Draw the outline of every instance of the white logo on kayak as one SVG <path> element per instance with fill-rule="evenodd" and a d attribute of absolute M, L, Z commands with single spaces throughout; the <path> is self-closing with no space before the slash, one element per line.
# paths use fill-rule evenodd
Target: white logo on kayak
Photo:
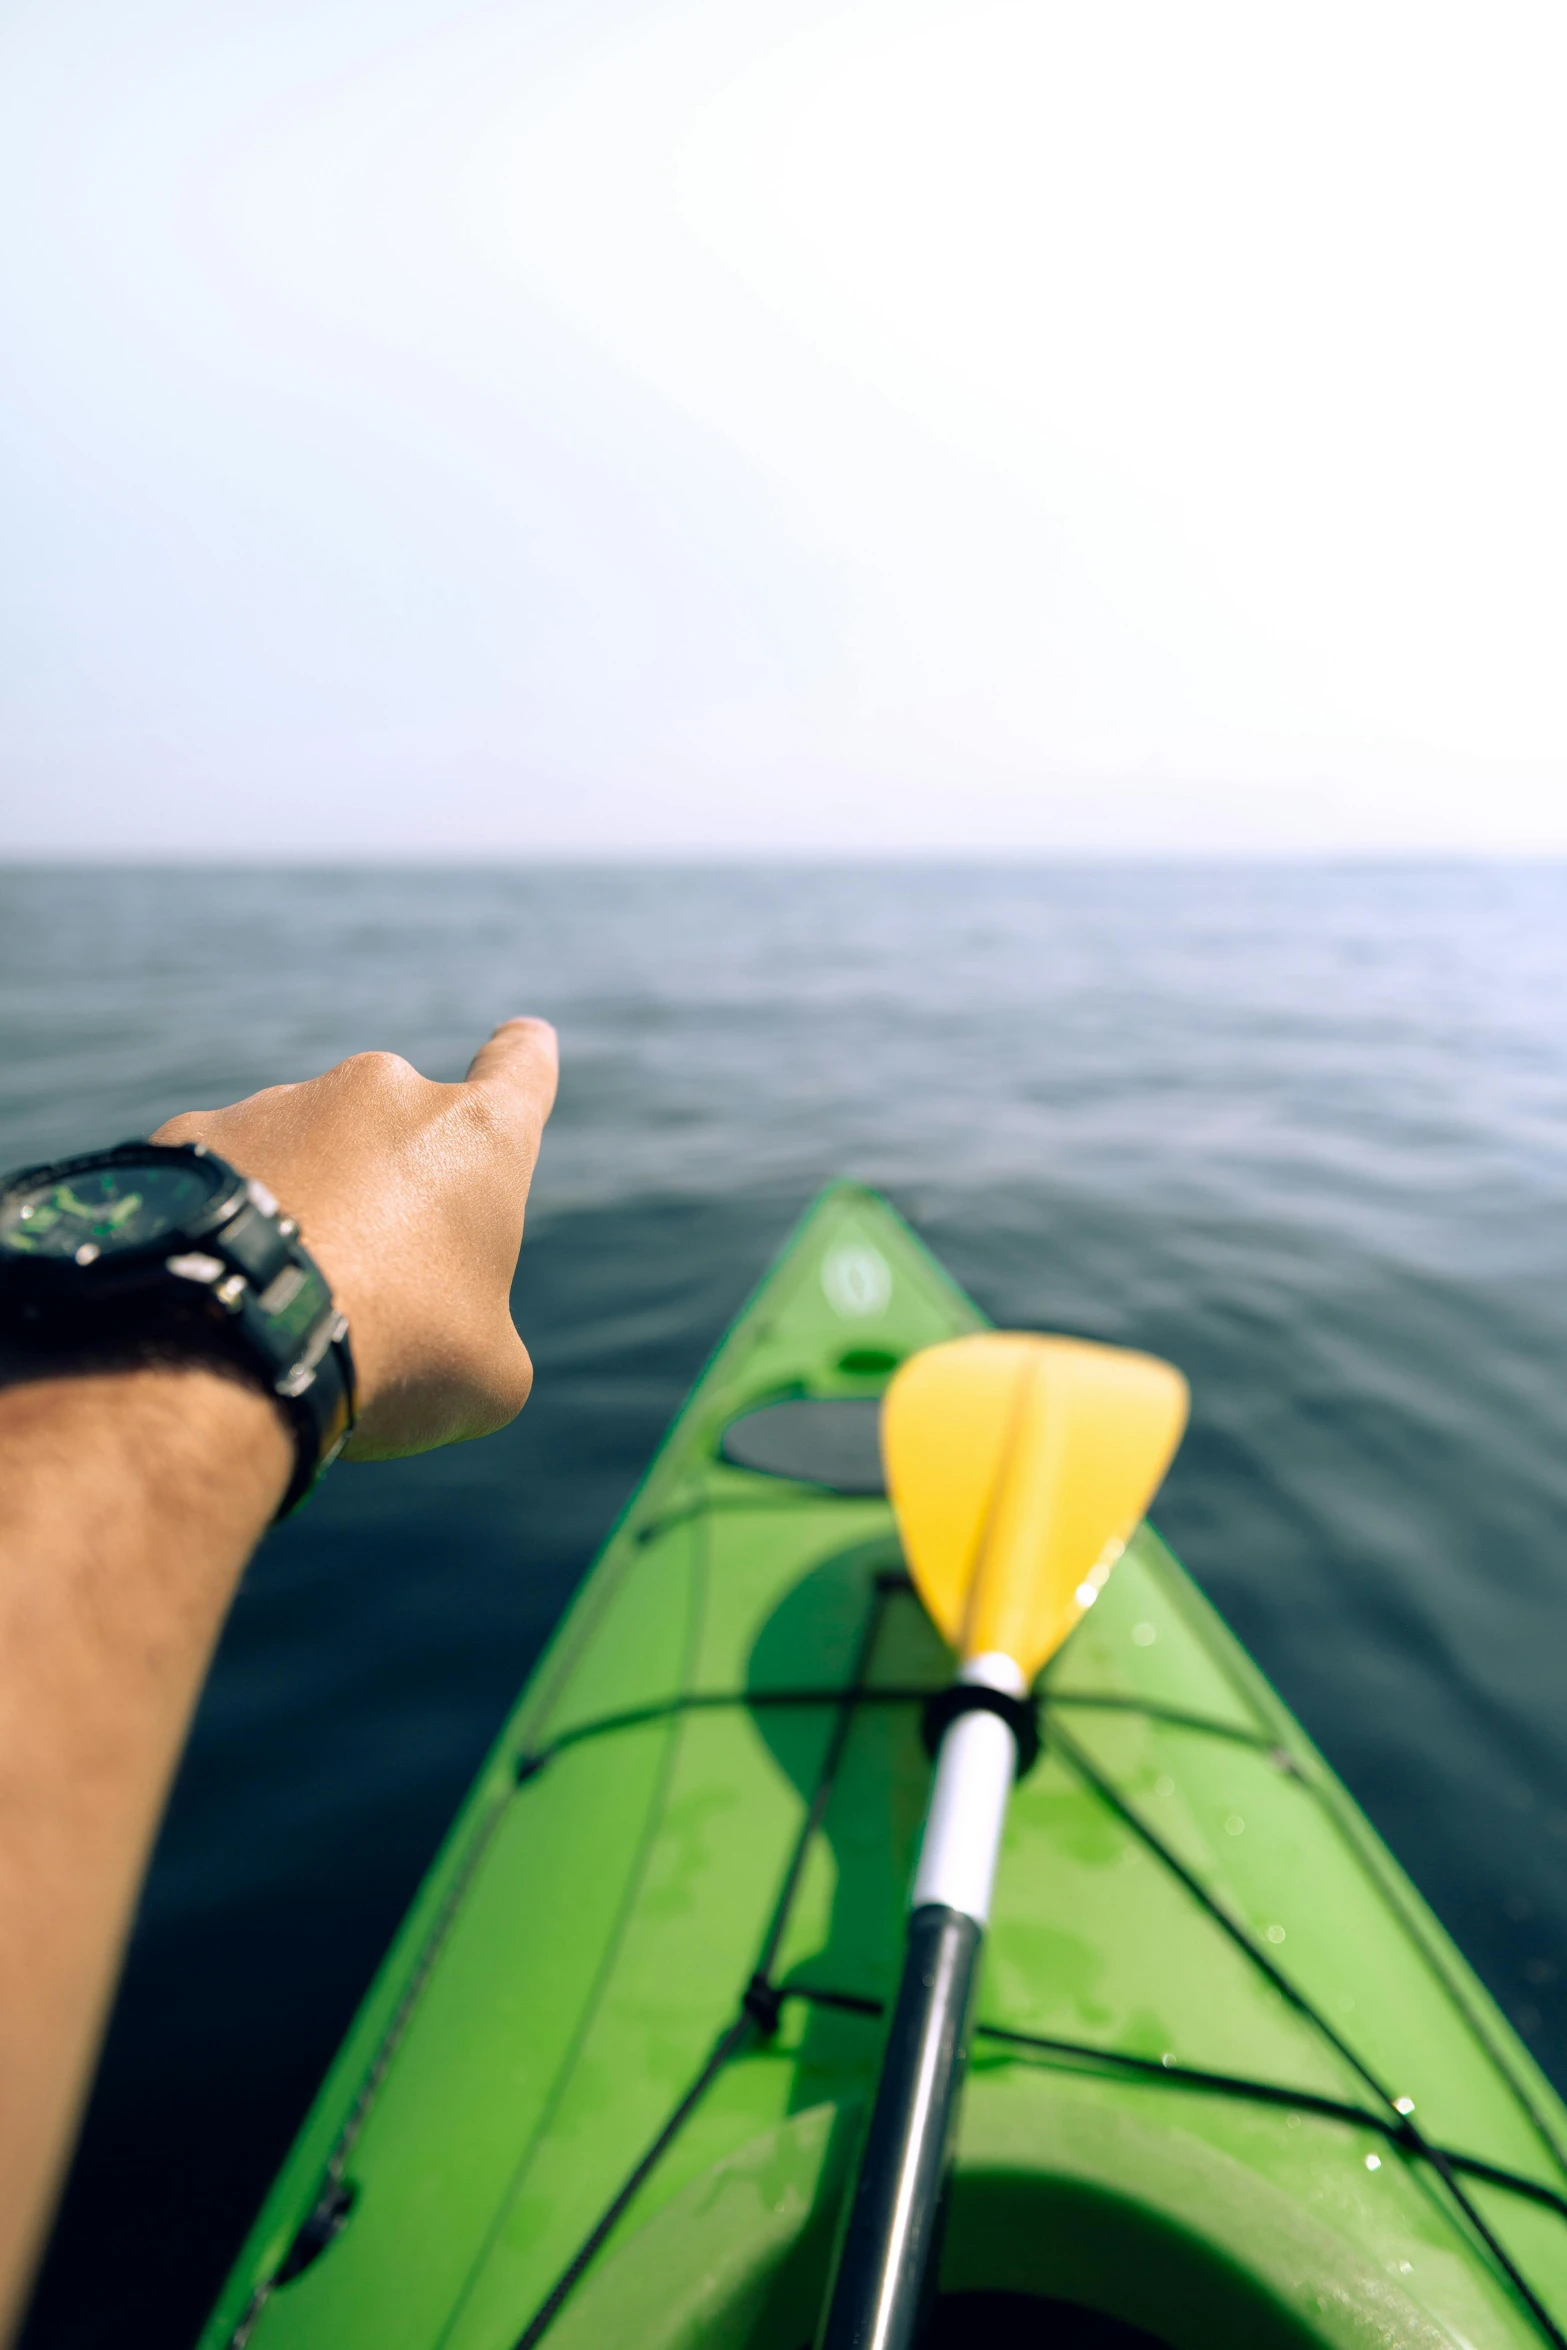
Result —
<path fill-rule="evenodd" d="M 822 1288 L 829 1303 L 840 1316 L 849 1319 L 867 1319 L 884 1313 L 892 1293 L 892 1277 L 889 1265 L 877 1249 L 865 1242 L 844 1242 L 832 1250 L 824 1260 L 821 1273 Z"/>

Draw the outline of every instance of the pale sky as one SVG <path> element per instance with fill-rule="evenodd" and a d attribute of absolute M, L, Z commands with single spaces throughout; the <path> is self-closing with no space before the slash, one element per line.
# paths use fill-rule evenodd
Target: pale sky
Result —
<path fill-rule="evenodd" d="M 0 654 L 1 851 L 393 855 L 984 851 L 1567 850 L 1567 23 L 1556 0 L 1090 0 L 225 0 L 48 0 L 0 29 L 0 424 L 6 615 Z"/>

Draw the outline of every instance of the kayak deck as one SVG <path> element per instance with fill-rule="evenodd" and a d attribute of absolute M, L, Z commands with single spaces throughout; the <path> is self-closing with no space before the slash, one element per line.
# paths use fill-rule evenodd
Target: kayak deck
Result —
<path fill-rule="evenodd" d="M 890 1512 L 865 1464 L 875 1398 L 899 1359 L 982 1319 L 884 1203 L 847 1184 L 819 1200 L 700 1381 L 510 1720 L 363 2008 L 203 2337 L 204 2350 L 605 2350 L 806 2350 L 818 2316 L 842 2187 L 873 2078 L 929 1778 L 920 1711 L 951 1665 L 906 1582 Z M 984 1967 L 941 2275 L 951 2342 L 1406 2345 L 1560 2343 L 1567 2320 L 1567 2112 L 1301 1730 L 1156 1536 L 1144 1528 L 1040 1685 L 1044 1751 L 1013 1797 Z"/>

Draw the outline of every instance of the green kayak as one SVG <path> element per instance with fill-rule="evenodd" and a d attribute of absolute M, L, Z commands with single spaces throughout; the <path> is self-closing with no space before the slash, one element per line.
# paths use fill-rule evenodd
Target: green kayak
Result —
<path fill-rule="evenodd" d="M 952 1667 L 908 1586 L 876 1462 L 876 1400 L 898 1360 L 983 1320 L 885 1203 L 842 1185 L 818 1201 L 699 1382 L 511 1718 L 367 1999 L 202 2339 L 215 2350 L 809 2350 L 902 1948 L 905 1901 L 930 1775 L 921 1715 Z M 1567 2324 L 1567 2112 L 1310 1742 L 1156 1536 L 1145 1527 L 1040 1684 L 1041 1753 L 1013 1795 L 984 1965 L 931 2340 L 943 2346 L 1415 2346 L 1561 2343 Z"/>

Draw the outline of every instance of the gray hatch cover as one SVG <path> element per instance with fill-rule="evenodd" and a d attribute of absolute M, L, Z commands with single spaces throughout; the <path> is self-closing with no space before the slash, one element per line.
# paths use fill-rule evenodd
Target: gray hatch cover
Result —
<path fill-rule="evenodd" d="M 759 1408 L 731 1422 L 722 1435 L 719 1455 L 731 1464 L 763 1474 L 811 1483 L 845 1495 L 870 1496 L 886 1492 L 879 1448 L 879 1398 L 793 1399 Z"/>

